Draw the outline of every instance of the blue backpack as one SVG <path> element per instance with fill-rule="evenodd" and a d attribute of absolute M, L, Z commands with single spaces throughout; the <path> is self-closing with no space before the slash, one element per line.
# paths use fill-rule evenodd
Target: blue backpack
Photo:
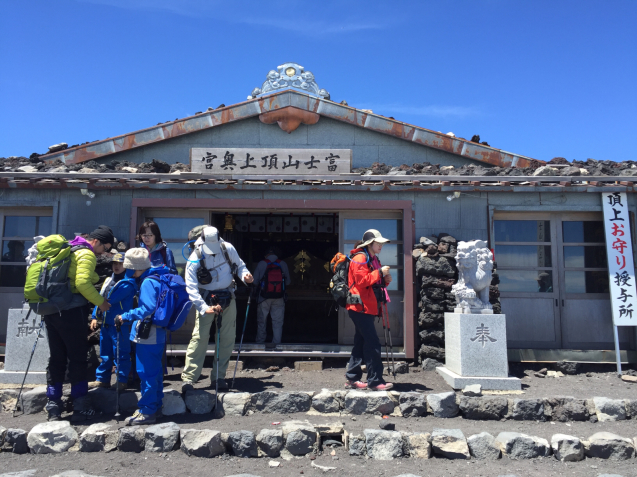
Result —
<path fill-rule="evenodd" d="M 172 332 L 178 330 L 184 323 L 192 306 L 192 303 L 186 290 L 186 285 L 183 279 L 179 275 L 167 274 L 160 275 L 162 276 L 152 275 L 148 277 L 158 281 L 160 285 L 159 295 L 156 310 L 153 317 L 153 324 L 163 327 Z"/>

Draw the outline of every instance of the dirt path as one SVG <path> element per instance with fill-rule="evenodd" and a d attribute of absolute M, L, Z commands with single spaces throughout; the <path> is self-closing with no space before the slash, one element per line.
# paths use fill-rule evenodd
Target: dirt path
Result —
<path fill-rule="evenodd" d="M 585 372 L 574 375 L 567 375 L 557 378 L 548 377 L 542 378 L 535 377 L 534 372 L 541 369 L 544 365 L 532 364 L 513 364 L 511 368 L 511 374 L 522 379 L 522 388 L 524 392 L 520 397 L 529 398 L 538 398 L 558 396 L 572 396 L 582 399 L 604 396 L 613 399 L 632 399 L 637 397 L 637 384 L 625 382 L 618 378 L 613 365 L 591 365 L 584 368 Z M 282 391 L 289 390 L 318 391 L 323 388 L 340 389 L 344 386 L 345 361 L 326 361 L 323 371 L 303 372 L 294 372 L 292 363 L 272 360 L 257 367 L 255 363 L 246 362 L 248 368 L 237 373 L 235 388 L 240 391 L 253 393 L 268 390 Z M 395 378 L 391 376 L 384 376 L 387 380 L 395 384 L 395 390 L 402 392 L 414 391 L 425 392 L 446 392 L 452 390 L 436 371 L 422 371 L 419 367 L 410 366 L 408 374 L 397 374 Z M 174 370 L 169 366 L 165 382 L 173 387 L 179 385 L 181 369 L 175 366 Z M 195 387 L 210 390 L 210 368 L 204 368 L 202 376 Z M 279 365 L 280 371 L 267 372 L 266 368 L 270 363 Z M 231 363 L 226 376 L 231 379 L 235 363 Z"/>
<path fill-rule="evenodd" d="M 288 462 L 281 459 L 244 459 L 227 457 L 210 459 L 187 457 L 181 450 L 165 454 L 146 453 L 134 454 L 117 452 L 109 453 L 85 453 L 75 452 L 62 454 L 34 455 L 2 454 L 2 472 L 12 472 L 29 469 L 38 469 L 36 477 L 50 476 L 66 470 L 82 470 L 95 476 L 128 476 L 197 477 L 208 476 L 221 477 L 239 474 L 249 474 L 264 477 L 320 476 L 323 472 L 311 466 L 309 457 L 298 458 Z M 637 476 L 637 460 L 618 462 L 590 459 L 574 463 L 560 463 L 552 457 L 527 461 L 516 461 L 505 459 L 494 461 L 453 461 L 442 458 L 434 458 L 427 460 L 401 458 L 393 461 L 379 461 L 345 455 L 345 451 L 339 449 L 336 456 L 338 461 L 327 455 L 318 456 L 314 463 L 337 468 L 325 475 L 338 476 L 376 476 L 391 477 L 409 473 L 424 477 L 493 477 L 512 474 L 522 477 L 551 477 L 556 476 L 593 477 L 602 474 L 616 474 L 626 477 Z M 268 463 L 272 460 L 280 461 L 281 465 L 276 468 L 270 468 Z"/>

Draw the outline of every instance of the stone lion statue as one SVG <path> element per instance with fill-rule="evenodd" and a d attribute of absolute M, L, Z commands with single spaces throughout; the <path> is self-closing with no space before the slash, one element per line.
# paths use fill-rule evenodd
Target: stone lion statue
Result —
<path fill-rule="evenodd" d="M 455 313 L 492 313 L 492 306 L 489 302 L 489 287 L 492 281 L 493 265 L 493 255 L 484 241 L 480 240 L 465 242 L 459 242 L 457 249 L 456 261 L 459 272 L 459 280 L 452 288 L 452 292 L 455 296 L 457 305 Z"/>

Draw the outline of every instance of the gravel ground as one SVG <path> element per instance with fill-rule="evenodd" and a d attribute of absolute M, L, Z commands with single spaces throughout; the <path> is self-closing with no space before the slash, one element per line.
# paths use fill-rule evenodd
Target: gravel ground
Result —
<path fill-rule="evenodd" d="M 180 451 L 162 455 L 151 453 L 130 454 L 126 453 L 73 453 L 25 456 L 7 454 L 2 456 L 2 471 L 9 472 L 30 469 L 38 469 L 36 477 L 53 475 L 66 470 L 81 470 L 96 476 L 118 476 L 122 475 L 176 477 L 201 476 L 208 475 L 219 477 L 241 474 L 251 474 L 263 477 L 316 476 L 323 475 L 322 471 L 312 467 L 308 456 L 287 462 L 276 458 L 282 464 L 278 468 L 269 468 L 269 459 L 214 458 L 210 460 L 202 458 L 188 457 Z M 378 461 L 357 457 L 344 456 L 344 451 L 337 451 L 338 460 L 333 460 L 331 456 L 320 456 L 314 461 L 318 464 L 337 468 L 326 475 L 341 476 L 382 476 L 390 477 L 409 473 L 424 477 L 494 477 L 513 474 L 522 477 L 548 477 L 559 476 L 594 477 L 603 474 L 616 474 L 626 477 L 634 477 L 637 473 L 636 461 L 616 462 L 593 459 L 572 463 L 561 463 L 552 458 L 537 459 L 528 461 L 515 461 L 504 459 L 497 461 L 453 461 L 442 458 L 433 458 L 428 460 L 398 459 L 391 461 Z"/>
<path fill-rule="evenodd" d="M 72 452 L 59 455 L 15 455 L 3 452 L 1 471 L 8 472 L 30 469 L 39 469 L 35 476 L 48 476 L 65 470 L 78 469 L 98 476 L 127 475 L 187 476 L 205 473 L 220 476 L 247 473 L 262 476 L 318 475 L 323 473 L 312 466 L 308 457 L 285 461 L 277 468 L 268 467 L 269 459 L 217 458 L 213 461 L 189 457 L 179 451 L 167 454 L 87 453 Z M 528 461 L 515 461 L 505 458 L 495 462 L 467 461 L 453 461 L 442 458 L 423 460 L 404 458 L 389 462 L 376 461 L 350 456 L 340 448 L 335 457 L 323 455 L 317 457 L 315 463 L 338 468 L 331 474 L 348 476 L 369 473 L 390 477 L 406 473 L 424 476 L 495 476 L 513 474 L 520 476 L 595 476 L 606 473 L 625 476 L 637 476 L 637 459 L 621 463 L 590 458 L 578 463 L 559 463 L 553 457 Z M 466 436 L 485 431 L 495 435 L 503 431 L 515 431 L 550 439 L 553 434 L 562 433 L 586 438 L 596 432 L 607 431 L 626 437 L 637 437 L 637 420 L 602 423 L 576 422 L 568 423 L 552 422 L 540 423 L 525 421 L 474 421 L 461 418 L 443 419 L 428 416 L 419 418 L 390 418 L 399 431 L 431 432 L 435 428 L 460 428 Z M 612 365 L 587 368 L 581 374 L 556 378 L 524 377 L 524 397 L 541 397 L 568 395 L 584 398 L 603 396 L 614 398 L 634 398 L 636 389 L 616 377 Z M 276 428 L 273 422 L 295 419 L 308 420 L 312 423 L 343 422 L 348 432 L 359 432 L 367 428 L 377 428 L 381 418 L 373 416 L 337 416 L 294 414 L 285 416 L 256 413 L 252 416 L 213 418 L 189 414 L 164 419 L 173 421 L 185 428 L 210 428 L 225 432 L 243 429 L 257 433 L 263 428 Z M 269 371 L 257 367 L 247 362 L 248 369 L 237 373 L 236 389 L 255 393 L 264 390 L 319 390 L 324 387 L 336 389 L 342 386 L 344 368 L 342 362 L 326 363 L 324 370 L 319 372 Z M 410 374 L 397 375 L 396 390 L 403 391 L 441 392 L 450 390 L 436 372 L 426 372 L 410 368 Z M 45 420 L 45 413 L 13 417 L 4 411 L 0 416 L 0 426 L 28 429 Z M 179 387 L 181 369 L 169 367 L 165 381 L 166 389 Z M 525 371 L 536 371 L 541 365 L 512 365 L 512 372 L 523 377 Z M 197 388 L 210 389 L 210 368 L 206 368 Z M 99 421 L 122 426 L 104 415 Z M 87 426 L 78 426 L 80 432 Z"/>
<path fill-rule="evenodd" d="M 625 382 L 618 378 L 614 364 L 600 365 L 587 365 L 578 375 L 567 375 L 557 378 L 538 378 L 533 373 L 545 366 L 541 364 L 522 364 L 511 365 L 511 374 L 522 379 L 522 394 L 510 394 L 509 397 L 539 398 L 558 396 L 570 396 L 585 399 L 601 396 L 613 399 L 637 399 L 637 384 Z M 260 365 L 253 361 L 247 361 L 245 370 L 237 372 L 235 387 L 238 391 L 254 393 L 266 390 L 281 391 L 301 390 L 318 392 L 321 388 L 340 389 L 344 384 L 345 360 L 326 360 L 323 371 L 295 372 L 293 362 L 271 358 L 267 361 L 262 360 Z M 396 377 L 384 375 L 386 379 L 395 384 L 395 390 L 400 392 L 417 391 L 429 393 L 446 392 L 452 390 L 436 371 L 422 371 L 419 367 L 410 366 L 408 374 L 397 374 Z M 177 366 L 173 368 L 169 365 L 164 381 L 166 386 L 180 390 L 181 382 L 180 376 L 182 368 Z M 211 367 L 205 367 L 195 388 L 214 389 L 210 382 Z M 235 363 L 231 363 L 226 376 L 230 384 Z M 280 371 L 265 371 L 271 364 L 280 367 Z M 15 388 L 15 385 L 1 384 L 0 389 Z"/>
<path fill-rule="evenodd" d="M 637 397 L 637 384 L 624 382 L 617 377 L 615 365 L 590 365 L 583 367 L 583 372 L 576 375 L 567 375 L 557 378 L 536 378 L 534 372 L 545 366 L 540 364 L 521 363 L 511 365 L 511 374 L 521 378 L 523 394 L 518 397 L 537 398 L 559 396 L 572 396 L 584 399 L 602 396 L 614 399 L 632 399 Z M 323 388 L 338 389 L 344 385 L 345 361 L 325 361 L 323 371 L 305 372 L 297 372 L 283 368 L 287 363 L 293 370 L 293 364 L 279 359 L 262 363 L 260 369 L 255 361 L 246 363 L 247 369 L 237 373 L 235 385 L 236 390 L 254 393 L 266 390 L 291 390 L 318 391 Z M 408 374 L 397 374 L 395 379 L 392 375 L 384 377 L 395 385 L 395 390 L 400 392 L 417 391 L 429 393 L 446 392 L 452 390 L 436 371 L 422 371 L 419 367 L 410 366 Z M 179 386 L 181 368 L 175 367 L 173 371 L 169 365 L 165 382 L 175 386 Z M 210 368 L 204 368 L 202 376 L 196 386 L 198 388 L 210 389 Z M 265 371 L 270 364 L 280 365 L 281 371 L 271 372 Z M 235 365 L 231 365 L 228 370 L 227 377 L 231 378 Z"/>

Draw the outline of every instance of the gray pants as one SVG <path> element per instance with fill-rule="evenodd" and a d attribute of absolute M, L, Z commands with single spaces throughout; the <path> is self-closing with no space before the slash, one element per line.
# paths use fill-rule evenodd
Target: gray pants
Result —
<path fill-rule="evenodd" d="M 277 344 L 281 344 L 282 329 L 284 321 L 285 306 L 285 302 L 284 298 L 271 298 L 265 300 L 258 304 L 257 311 L 257 330 L 256 343 L 264 343 L 266 339 L 266 327 L 267 317 L 269 313 L 272 319 L 273 337 L 272 343 Z"/>

